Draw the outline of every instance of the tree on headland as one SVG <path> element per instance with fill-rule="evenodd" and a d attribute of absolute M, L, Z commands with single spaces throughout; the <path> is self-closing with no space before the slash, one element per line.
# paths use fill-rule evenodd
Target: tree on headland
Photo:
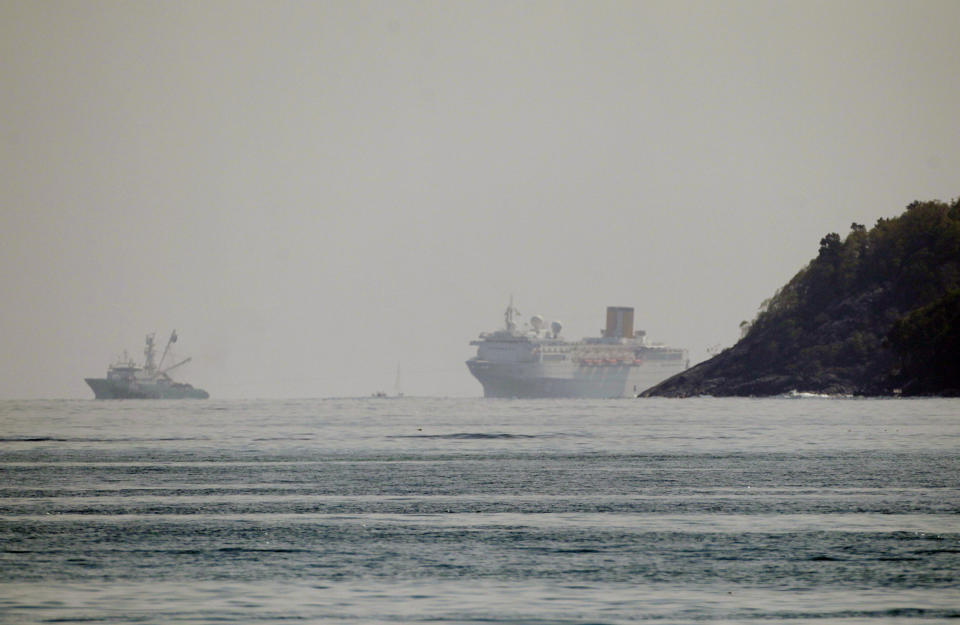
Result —
<path fill-rule="evenodd" d="M 897 320 L 887 337 L 890 345 L 898 356 L 900 368 L 893 377 L 910 394 L 938 393 L 947 390 L 957 395 L 960 390 L 960 303 L 960 290 L 953 290 L 929 305 L 919 309 Z"/>
<path fill-rule="evenodd" d="M 958 328 L 956 291 L 960 291 L 960 198 L 949 203 L 935 201 L 911 203 L 900 217 L 878 220 L 872 230 L 854 222 L 846 238 L 832 232 L 821 238 L 817 256 L 762 305 L 754 321 L 740 324 L 744 335 L 735 346 L 683 374 L 683 385 L 671 379 L 654 388 L 650 394 L 772 395 L 792 390 L 841 393 L 886 394 L 899 390 L 905 393 L 956 393 L 960 386 L 956 340 Z"/>

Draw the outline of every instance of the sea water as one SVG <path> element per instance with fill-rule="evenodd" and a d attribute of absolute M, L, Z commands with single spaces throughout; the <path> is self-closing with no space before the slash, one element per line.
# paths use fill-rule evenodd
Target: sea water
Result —
<path fill-rule="evenodd" d="M 960 618 L 960 400 L 722 399 L 584 401 L 398 398 L 236 401 L 0 401 L 0 622 L 7 623 L 637 623 L 932 623 Z"/>

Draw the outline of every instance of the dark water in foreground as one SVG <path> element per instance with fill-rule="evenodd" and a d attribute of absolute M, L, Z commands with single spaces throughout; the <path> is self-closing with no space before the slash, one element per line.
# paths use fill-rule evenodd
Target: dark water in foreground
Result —
<path fill-rule="evenodd" d="M 445 623 L 932 623 L 960 618 L 960 400 L 735 400 L 497 401 L 412 399 L 199 402 L 77 401 L 0 402 L 0 623 L 381 623 L 414 622 Z"/>

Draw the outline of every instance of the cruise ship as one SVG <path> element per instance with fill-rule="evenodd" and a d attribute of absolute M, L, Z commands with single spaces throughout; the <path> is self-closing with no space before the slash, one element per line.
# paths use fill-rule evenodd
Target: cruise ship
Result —
<path fill-rule="evenodd" d="M 505 328 L 496 331 L 483 333 L 469 344 L 477 347 L 477 355 L 467 361 L 467 367 L 482 385 L 485 398 L 611 398 L 634 397 L 646 389 L 687 368 L 689 363 L 687 350 L 648 342 L 644 330 L 634 331 L 634 309 L 630 307 L 608 307 L 606 311 L 606 325 L 600 337 L 568 341 L 561 336 L 562 324 L 557 321 L 547 322 L 539 315 L 534 315 L 523 328 L 518 327 L 519 313 L 511 302 L 504 314 Z"/>

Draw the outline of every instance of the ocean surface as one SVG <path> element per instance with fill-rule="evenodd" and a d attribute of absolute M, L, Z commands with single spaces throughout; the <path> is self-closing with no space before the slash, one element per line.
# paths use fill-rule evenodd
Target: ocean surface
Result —
<path fill-rule="evenodd" d="M 0 623 L 479 623 L 570 624 L 603 623 L 957 623 L 960 604 L 960 400 L 724 399 L 580 401 L 398 398 L 236 401 L 0 401 Z"/>

